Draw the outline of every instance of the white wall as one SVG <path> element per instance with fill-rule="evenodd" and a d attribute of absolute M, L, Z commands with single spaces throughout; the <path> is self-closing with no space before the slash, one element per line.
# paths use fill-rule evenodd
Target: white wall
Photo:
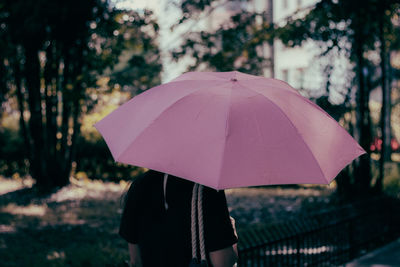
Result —
<path fill-rule="evenodd" d="M 294 87 L 297 88 L 304 87 L 305 78 L 304 76 L 310 67 L 310 65 L 319 49 L 311 41 L 301 47 L 289 48 L 284 45 L 277 39 L 274 43 L 274 66 L 275 78 L 284 80 Z M 275 23 L 283 27 L 287 18 L 296 12 L 311 6 L 317 2 L 316 0 L 273 0 L 273 10 L 274 14 L 273 18 Z M 316 81 L 317 83 L 321 81 Z"/>

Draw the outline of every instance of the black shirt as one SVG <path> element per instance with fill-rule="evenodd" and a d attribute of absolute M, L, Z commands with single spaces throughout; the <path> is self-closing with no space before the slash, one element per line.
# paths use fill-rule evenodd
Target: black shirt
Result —
<path fill-rule="evenodd" d="M 169 266 L 180 267 L 188 267 L 191 259 L 191 205 L 193 182 L 169 175 L 166 190 L 166 200 L 168 204 L 167 211 L 164 206 L 163 180 L 164 174 L 153 170 L 149 170 L 133 182 L 127 194 L 126 201 L 120 224 L 119 234 L 128 242 L 139 245 L 144 267 L 165 267 Z M 205 243 L 207 253 L 231 246 L 237 242 L 230 220 L 224 190 L 218 191 L 204 186 L 203 195 L 203 212 Z"/>

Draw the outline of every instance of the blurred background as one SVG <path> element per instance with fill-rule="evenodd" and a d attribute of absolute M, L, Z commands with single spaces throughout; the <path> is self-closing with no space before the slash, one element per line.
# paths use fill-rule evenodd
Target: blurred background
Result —
<path fill-rule="evenodd" d="M 129 99 L 158 84 L 167 82 L 187 71 L 237 71 L 284 80 L 335 118 L 368 152 L 345 168 L 329 186 L 304 185 L 276 186 L 227 190 L 228 205 L 242 236 L 240 244 L 242 265 L 268 266 L 335 265 L 349 261 L 400 236 L 393 209 L 399 208 L 400 184 L 400 3 L 395 0 L 346 1 L 342 0 L 149 0 L 107 0 L 65 1 L 0 0 L 0 256 L 7 266 L 122 266 L 127 258 L 126 244 L 117 235 L 122 197 L 132 179 L 146 170 L 116 163 L 93 124 Z M 327 226 L 323 218 L 340 218 Z M 282 222 L 292 221 L 291 225 L 282 226 Z M 342 250 L 338 250 L 338 244 L 346 244 Z M 370 229 L 380 229 L 373 236 Z M 337 234 L 346 233 L 341 240 Z M 29 257 L 19 255 L 23 250 Z"/>

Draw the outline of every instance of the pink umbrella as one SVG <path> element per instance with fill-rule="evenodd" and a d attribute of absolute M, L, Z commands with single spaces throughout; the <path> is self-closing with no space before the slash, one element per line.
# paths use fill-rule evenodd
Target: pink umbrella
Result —
<path fill-rule="evenodd" d="M 149 168 L 184 178 L 215 189 L 222 189 L 249 186 L 281 184 L 328 184 L 350 162 L 365 152 L 349 134 L 331 117 L 314 103 L 302 96 L 288 84 L 280 80 L 264 78 L 233 71 L 234 72 L 188 72 L 170 82 L 150 89 L 135 97 L 105 117 L 95 125 L 104 138 L 115 160 L 124 163 Z"/>

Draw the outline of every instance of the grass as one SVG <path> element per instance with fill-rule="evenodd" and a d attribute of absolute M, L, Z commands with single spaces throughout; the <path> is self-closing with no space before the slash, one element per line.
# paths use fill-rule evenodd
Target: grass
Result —
<path fill-rule="evenodd" d="M 32 181 L 28 179 L 8 179 L 0 177 L 0 266 L 106 266 L 125 266 L 125 262 L 128 258 L 127 244 L 118 234 L 119 221 L 122 210 L 121 205 L 121 196 L 128 186 L 126 182 L 116 183 L 86 180 L 72 180 L 72 184 L 51 194 L 43 196 L 31 189 Z M 316 186 L 314 187 L 288 187 L 246 188 L 226 190 L 226 194 L 231 215 L 236 219 L 236 225 L 239 231 L 251 226 L 262 226 L 272 222 L 283 221 L 305 213 L 316 212 L 332 205 L 330 197 L 334 189 L 327 186 Z M 398 179 L 394 179 L 392 183 L 398 183 Z"/>
<path fill-rule="evenodd" d="M 14 233 L 2 234 L 2 247 L 0 254 L 3 266 L 123 266 L 122 264 L 127 257 L 127 254 L 125 250 L 126 244 L 120 240 L 115 233 L 104 231 L 93 227 L 78 225 L 73 226 L 69 225 L 57 225 L 40 228 L 27 227 L 19 228 Z"/>
<path fill-rule="evenodd" d="M 86 184 L 74 184 L 48 196 L 39 196 L 31 189 L 25 189 L 9 192 L 0 196 L 0 257 L 2 266 L 114 266 L 123 266 L 128 257 L 127 245 L 125 241 L 120 238 L 117 232 L 119 224 L 120 212 L 120 196 L 125 186 L 116 184 L 86 181 Z"/>

